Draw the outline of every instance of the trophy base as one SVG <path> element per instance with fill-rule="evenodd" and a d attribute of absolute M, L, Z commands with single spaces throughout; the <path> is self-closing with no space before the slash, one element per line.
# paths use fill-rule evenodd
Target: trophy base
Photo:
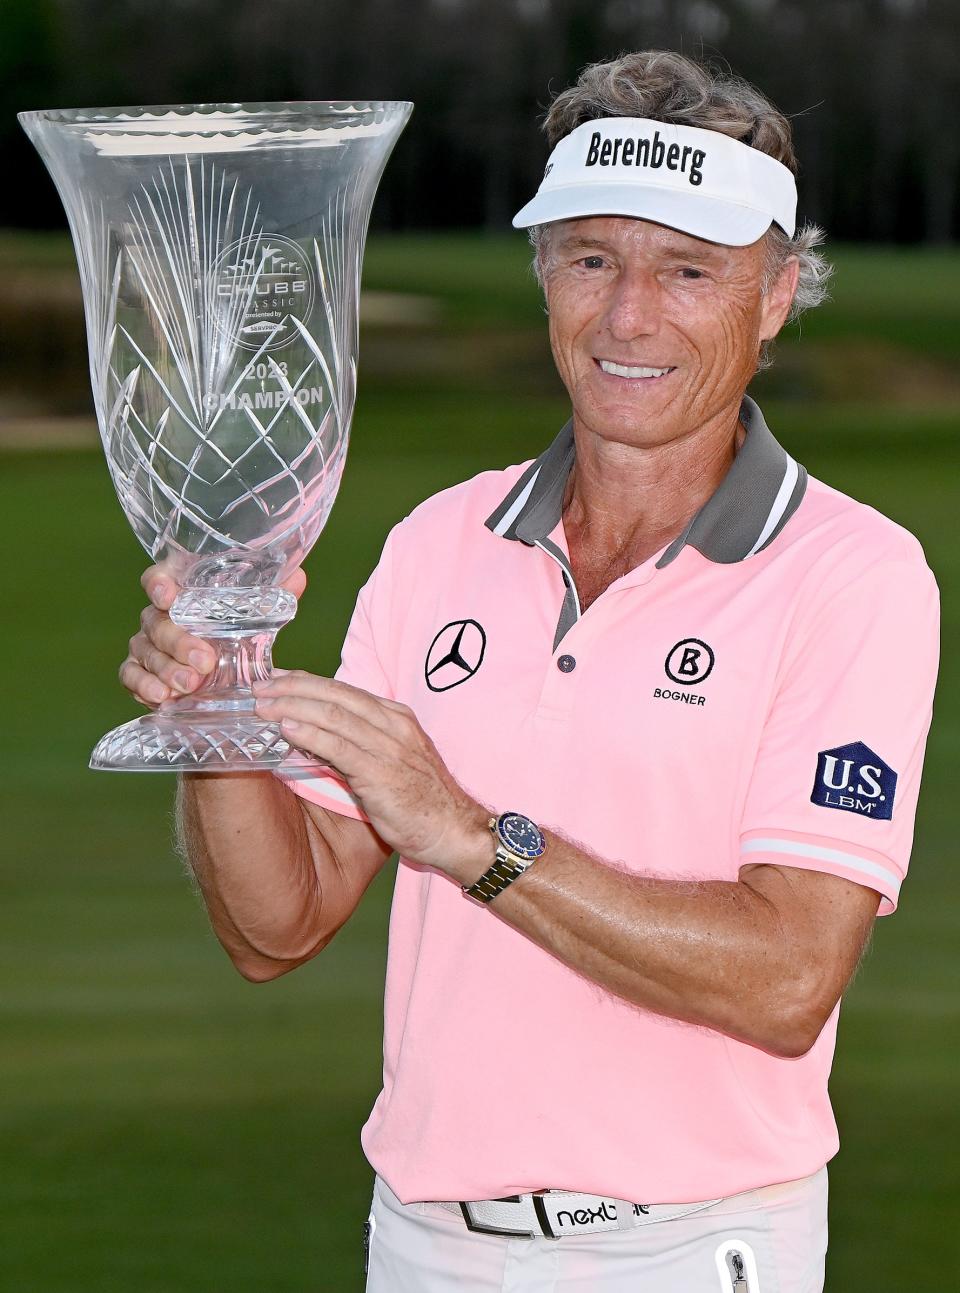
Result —
<path fill-rule="evenodd" d="M 182 589 L 169 612 L 174 623 L 203 638 L 215 652 L 216 665 L 197 692 L 166 700 L 154 712 L 124 724 L 101 737 L 88 762 L 92 770 L 142 772 L 225 772 L 320 769 L 328 765 L 293 746 L 282 734 L 278 723 L 265 720 L 256 712 L 252 683 L 272 677 L 272 645 L 277 631 L 295 615 L 296 599 L 285 589 L 269 586 L 231 586 Z"/>
<path fill-rule="evenodd" d="M 149 714 L 119 726 L 102 737 L 92 752 L 89 767 L 94 770 L 126 772 L 259 772 L 283 769 L 304 771 L 325 766 L 315 757 L 298 750 L 282 735 L 278 724 L 263 721 L 254 713 L 221 712 L 184 714 Z"/>

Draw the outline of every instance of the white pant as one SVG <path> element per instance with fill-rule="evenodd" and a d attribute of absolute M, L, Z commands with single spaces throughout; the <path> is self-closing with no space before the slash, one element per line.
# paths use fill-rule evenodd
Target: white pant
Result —
<path fill-rule="evenodd" d="M 458 1216 L 431 1202 L 403 1205 L 380 1178 L 376 1180 L 372 1207 L 367 1293 L 822 1293 L 827 1235 L 827 1168 L 810 1177 L 729 1197 L 700 1212 L 628 1230 L 566 1236 L 562 1239 L 510 1237 L 471 1232 Z"/>

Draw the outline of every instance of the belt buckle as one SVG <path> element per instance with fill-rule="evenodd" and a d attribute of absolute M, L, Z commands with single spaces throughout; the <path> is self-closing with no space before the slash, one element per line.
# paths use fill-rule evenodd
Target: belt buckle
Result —
<path fill-rule="evenodd" d="M 543 1237 L 556 1240 L 562 1237 L 554 1232 L 544 1201 L 545 1195 L 537 1194 L 532 1194 L 532 1200 L 536 1217 L 540 1223 Z"/>
<path fill-rule="evenodd" d="M 474 1233 L 497 1235 L 508 1238 L 523 1237 L 533 1238 L 537 1236 L 534 1231 L 523 1229 L 507 1230 L 478 1222 L 472 1216 L 470 1202 L 460 1201 L 459 1206 L 464 1222 L 468 1230 Z M 496 1200 L 496 1202 L 520 1202 L 521 1196 L 517 1195 Z"/>

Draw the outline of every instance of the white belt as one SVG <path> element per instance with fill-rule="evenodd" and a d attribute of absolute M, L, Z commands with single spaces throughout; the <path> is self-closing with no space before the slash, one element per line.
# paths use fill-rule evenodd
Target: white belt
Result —
<path fill-rule="evenodd" d="M 455 1213 L 460 1213 L 469 1230 L 483 1233 L 559 1239 L 567 1235 L 617 1230 L 628 1230 L 641 1226 L 674 1219 L 709 1208 L 721 1200 L 716 1199 L 686 1204 L 644 1205 L 606 1197 L 566 1191 L 553 1190 L 543 1194 L 524 1194 L 496 1200 L 441 1202 L 440 1206 Z"/>

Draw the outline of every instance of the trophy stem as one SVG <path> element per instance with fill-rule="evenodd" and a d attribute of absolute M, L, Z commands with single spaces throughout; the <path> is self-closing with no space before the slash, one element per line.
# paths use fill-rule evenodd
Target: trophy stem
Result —
<path fill-rule="evenodd" d="M 160 705 L 157 711 L 161 715 L 252 712 L 254 708 L 252 686 L 254 682 L 268 680 L 272 673 L 272 647 L 276 635 L 275 631 L 247 634 L 241 633 L 199 634 L 216 653 L 216 665 L 204 681 L 202 687 L 188 696 L 168 700 Z"/>
<path fill-rule="evenodd" d="M 284 590 L 272 587 L 184 589 L 169 612 L 174 622 L 206 641 L 216 653 L 216 665 L 197 692 L 163 702 L 156 712 L 127 723 L 102 737 L 89 760 L 91 769 L 113 771 L 165 771 L 198 772 L 269 771 L 280 767 L 303 769 L 319 762 L 290 746 L 276 722 L 263 721 L 256 713 L 252 684 L 272 676 L 272 646 L 278 630 L 296 614 L 296 599 Z"/>

